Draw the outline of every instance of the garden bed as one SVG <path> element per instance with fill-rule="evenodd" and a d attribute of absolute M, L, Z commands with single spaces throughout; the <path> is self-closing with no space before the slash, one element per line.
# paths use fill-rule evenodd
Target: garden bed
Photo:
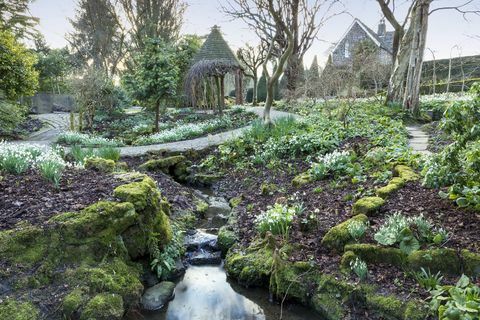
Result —
<path fill-rule="evenodd" d="M 21 175 L 4 174 L 0 180 L 0 226 L 0 230 L 10 229 L 20 222 L 26 222 L 36 225 L 40 225 L 51 217 L 62 212 L 78 211 L 93 203 L 102 200 L 111 200 L 113 189 L 121 183 L 113 175 L 91 170 L 75 169 L 69 169 L 64 172 L 59 189 L 46 180 L 36 171 L 30 170 Z"/>

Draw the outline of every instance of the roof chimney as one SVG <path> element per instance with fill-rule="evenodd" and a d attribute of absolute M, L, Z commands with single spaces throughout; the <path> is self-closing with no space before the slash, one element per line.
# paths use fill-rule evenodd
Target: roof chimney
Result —
<path fill-rule="evenodd" d="M 386 35 L 386 27 L 385 18 L 382 18 L 378 26 L 378 30 L 377 32 L 378 36 L 382 37 Z"/>

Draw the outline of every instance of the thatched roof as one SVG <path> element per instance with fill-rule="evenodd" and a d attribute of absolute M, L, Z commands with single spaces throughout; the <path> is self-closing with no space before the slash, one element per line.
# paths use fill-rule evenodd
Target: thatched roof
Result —
<path fill-rule="evenodd" d="M 224 39 L 222 35 L 219 27 L 215 25 L 201 48 L 194 58 L 192 65 L 202 61 L 217 61 L 219 60 L 225 62 L 229 65 L 235 65 L 239 67 L 241 66 L 237 58 Z"/>

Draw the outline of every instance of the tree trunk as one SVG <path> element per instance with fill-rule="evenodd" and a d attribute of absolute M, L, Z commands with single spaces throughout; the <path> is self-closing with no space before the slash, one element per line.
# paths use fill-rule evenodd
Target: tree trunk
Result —
<path fill-rule="evenodd" d="M 216 76 L 215 78 L 217 98 L 217 111 L 220 111 L 221 109 L 221 90 L 220 77 Z"/>
<path fill-rule="evenodd" d="M 224 82 L 225 76 L 221 76 L 220 79 L 220 105 L 219 103 L 220 110 L 220 114 L 223 114 L 223 110 L 225 109 L 225 80 Z"/>
<path fill-rule="evenodd" d="M 244 103 L 243 94 L 243 71 L 239 69 L 239 70 L 236 71 L 235 84 L 236 91 L 235 94 L 236 105 L 241 105 Z"/>
<path fill-rule="evenodd" d="M 274 95 L 274 86 L 275 82 L 271 82 L 271 78 L 267 83 L 267 94 L 263 118 L 265 124 L 269 124 L 268 125 L 272 123 L 270 114 L 272 105 L 273 105 Z"/>
<path fill-rule="evenodd" d="M 253 93 L 252 102 L 253 106 L 257 106 L 258 104 L 258 87 L 257 89 L 258 83 L 258 76 L 256 75 L 254 75 L 253 80 Z"/>
<path fill-rule="evenodd" d="M 158 133 L 159 131 L 160 112 L 160 100 L 157 100 L 156 103 L 156 108 L 155 125 L 155 132 Z"/>
<path fill-rule="evenodd" d="M 403 107 L 414 115 L 418 115 L 420 110 L 420 96 L 421 74 L 425 50 L 427 30 L 428 30 L 428 21 L 430 4 L 432 0 L 420 0 L 412 13 L 412 19 L 410 29 L 413 29 L 413 36 L 409 60 L 409 65 L 408 69 L 404 96 L 403 103 Z"/>
<path fill-rule="evenodd" d="M 395 61 L 389 81 L 388 89 L 387 94 L 387 103 L 400 103 L 403 101 L 404 93 L 404 84 L 409 65 L 409 61 L 413 37 L 413 28 L 410 26 L 406 33 L 404 33 L 402 40 L 399 47 L 398 52 L 396 56 Z"/>

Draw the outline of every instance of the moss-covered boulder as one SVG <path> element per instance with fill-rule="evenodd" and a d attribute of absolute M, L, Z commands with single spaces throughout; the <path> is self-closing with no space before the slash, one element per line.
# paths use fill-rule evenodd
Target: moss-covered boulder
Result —
<path fill-rule="evenodd" d="M 461 251 L 461 256 L 463 260 L 464 270 L 465 274 L 466 274 L 473 277 L 478 277 L 480 274 L 480 254 L 471 252 L 472 251 L 466 250 L 465 249 Z"/>
<path fill-rule="evenodd" d="M 101 158 L 87 158 L 84 165 L 86 169 L 89 169 L 101 172 L 110 173 L 114 171 L 116 166 L 114 161 Z"/>
<path fill-rule="evenodd" d="M 405 181 L 403 182 L 411 182 L 416 181 L 420 178 L 418 174 L 411 168 L 407 166 L 403 165 L 397 165 L 394 169 L 394 173 L 399 177 Z"/>
<path fill-rule="evenodd" d="M 272 271 L 274 246 L 271 240 L 267 238 L 262 240 L 258 240 L 250 245 L 248 248 L 243 248 L 238 245 L 233 246 L 228 252 L 225 261 L 225 269 L 230 277 L 237 279 L 240 284 L 247 286 L 263 286 L 269 283 L 270 277 Z"/>
<path fill-rule="evenodd" d="M 292 185 L 295 187 L 300 187 L 307 184 L 311 183 L 314 179 L 312 175 L 308 172 L 305 172 L 295 177 L 292 181 Z"/>
<path fill-rule="evenodd" d="M 143 171 L 156 172 L 162 172 L 168 174 L 172 176 L 176 179 L 180 181 L 186 181 L 188 177 L 188 166 L 186 157 L 181 155 L 177 155 L 158 159 L 153 159 L 148 161 L 140 166 L 139 165 L 139 169 Z"/>
<path fill-rule="evenodd" d="M 391 180 L 390 181 L 387 186 L 381 187 L 376 189 L 376 195 L 382 199 L 386 199 L 389 195 L 398 190 L 402 188 L 405 183 L 405 182 L 402 178 L 396 177 Z"/>
<path fill-rule="evenodd" d="M 84 290 L 80 288 L 76 288 L 63 298 L 62 305 L 63 315 L 68 319 L 73 319 L 77 318 L 80 313 L 80 309 L 86 304 L 86 300 L 88 296 L 84 291 Z"/>
<path fill-rule="evenodd" d="M 278 186 L 276 184 L 272 183 L 262 183 L 260 187 L 260 193 L 263 195 L 271 195 L 277 191 L 278 190 Z"/>
<path fill-rule="evenodd" d="M 360 214 L 356 216 L 343 222 L 338 225 L 333 227 L 326 233 L 321 242 L 322 245 L 330 249 L 335 250 L 339 252 L 343 252 L 344 246 L 354 240 L 351 235 L 348 229 L 349 225 L 353 223 L 368 223 L 368 218 L 365 214 Z"/>
<path fill-rule="evenodd" d="M 406 265 L 407 261 L 407 255 L 398 248 L 386 247 L 381 247 L 376 245 L 370 244 L 350 244 L 345 246 L 345 252 L 350 251 L 352 252 L 361 259 L 368 263 L 375 264 L 387 264 L 400 267 Z"/>
<path fill-rule="evenodd" d="M 39 311 L 32 303 L 28 302 L 22 302 L 11 299 L 8 299 L 0 302 L 0 319 L 11 320 L 34 320 L 39 319 Z"/>
<path fill-rule="evenodd" d="M 89 301 L 81 315 L 80 320 L 119 320 L 123 318 L 124 312 L 124 308 L 123 304 L 122 297 L 116 294 L 106 293 L 101 293 L 103 294 L 98 294 Z"/>
<path fill-rule="evenodd" d="M 385 200 L 379 197 L 366 197 L 358 200 L 357 200 L 353 206 L 353 214 L 357 215 L 359 214 L 363 214 L 369 216 L 373 215 L 377 212 L 380 207 L 384 205 L 385 201 Z"/>
<path fill-rule="evenodd" d="M 219 229 L 217 241 L 217 245 L 222 252 L 223 255 L 227 255 L 226 254 L 231 247 L 238 241 L 237 237 L 234 231 L 229 229 L 229 227 L 225 226 Z"/>
<path fill-rule="evenodd" d="M 356 260 L 359 257 L 352 251 L 346 251 L 342 256 L 342 258 L 340 264 L 340 265 L 342 272 L 350 273 L 351 267 L 351 262 Z"/>
<path fill-rule="evenodd" d="M 193 178 L 193 183 L 197 184 L 197 185 L 209 187 L 222 178 L 222 175 L 218 174 L 202 174 L 198 173 L 200 174 L 195 174 L 195 176 Z"/>
<path fill-rule="evenodd" d="M 441 272 L 443 274 L 456 275 L 460 275 L 462 271 L 462 263 L 461 259 L 457 253 L 454 249 L 444 248 L 439 249 L 421 250 L 412 252 L 408 257 L 408 262 L 410 267 L 414 270 L 419 270 L 423 267 L 425 269 L 429 269 L 433 273 Z"/>

